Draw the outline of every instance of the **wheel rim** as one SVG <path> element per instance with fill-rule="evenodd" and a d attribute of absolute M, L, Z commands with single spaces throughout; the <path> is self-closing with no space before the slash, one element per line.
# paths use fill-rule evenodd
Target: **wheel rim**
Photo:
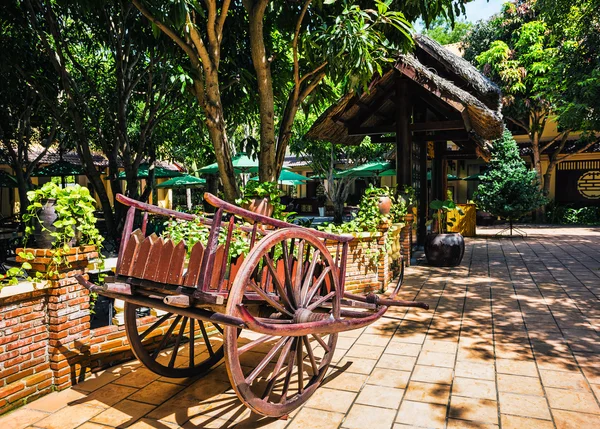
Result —
<path fill-rule="evenodd" d="M 237 306 L 244 298 L 244 293 L 259 296 L 265 300 L 265 304 L 252 310 L 262 316 L 265 322 L 285 324 L 310 321 L 330 317 L 339 318 L 339 302 L 337 282 L 337 270 L 331 256 L 322 242 L 315 239 L 308 230 L 288 229 L 275 232 L 262 239 L 245 260 L 237 275 L 228 298 L 227 314 L 239 316 Z M 338 334 L 324 336 L 312 335 L 297 337 L 259 335 L 246 330 L 239 339 L 236 328 L 225 327 L 225 352 L 227 369 L 233 387 L 242 401 L 255 412 L 269 416 L 280 416 L 288 414 L 307 400 L 321 383 L 332 359 Z M 299 264 L 298 255 L 303 255 Z M 277 258 L 277 252 L 281 252 L 281 257 Z"/>
<path fill-rule="evenodd" d="M 172 378 L 184 378 L 204 373 L 221 360 L 224 354 L 223 343 L 223 329 L 220 325 L 170 313 L 160 314 L 155 322 L 147 326 L 138 328 L 137 310 L 140 306 L 126 302 L 124 307 L 127 336 L 136 357 L 148 368 L 159 375 Z"/>

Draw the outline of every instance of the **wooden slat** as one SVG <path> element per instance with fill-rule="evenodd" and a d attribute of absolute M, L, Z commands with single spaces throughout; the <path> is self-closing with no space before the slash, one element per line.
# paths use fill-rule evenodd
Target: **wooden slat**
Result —
<path fill-rule="evenodd" d="M 145 239 L 140 229 L 136 229 L 131 235 L 127 243 L 124 243 L 125 249 L 122 256 L 122 260 L 120 262 L 118 274 L 126 276 L 130 276 L 142 242 Z"/>
<path fill-rule="evenodd" d="M 228 279 L 228 289 L 231 289 L 231 287 L 244 260 L 244 255 L 240 255 L 237 259 L 231 266 Z"/>
<path fill-rule="evenodd" d="M 224 246 L 220 245 L 216 250 L 214 260 L 212 266 L 206 268 L 212 270 L 212 275 L 211 277 L 209 289 L 217 289 L 221 271 L 222 264 L 226 262 L 224 259 L 225 254 L 224 253 Z"/>
<path fill-rule="evenodd" d="M 159 260 L 157 269 L 154 281 L 162 283 L 166 283 L 171 267 L 170 265 L 173 254 L 175 247 L 171 240 L 166 240 L 163 245 Z"/>
<path fill-rule="evenodd" d="M 166 282 L 170 284 L 181 285 L 183 282 L 183 272 L 185 260 L 186 252 L 186 243 L 182 240 L 175 248 L 172 255 L 169 267 L 167 280 Z"/>
<path fill-rule="evenodd" d="M 193 247 L 191 253 L 190 260 L 188 265 L 188 269 L 184 277 L 184 281 L 183 282 L 184 286 L 195 287 L 199 276 L 201 267 L 202 259 L 204 252 L 204 247 L 201 242 L 197 242 Z"/>
<path fill-rule="evenodd" d="M 142 278 L 147 280 L 156 281 L 158 270 L 160 260 L 165 242 L 165 240 L 161 237 L 155 242 L 150 250 L 150 253 L 147 261 L 145 270 Z"/>
<path fill-rule="evenodd" d="M 143 241 L 139 249 L 137 257 L 133 265 L 130 276 L 138 278 L 143 278 L 143 276 L 150 252 L 153 245 L 158 239 L 157 234 L 152 234 Z"/>

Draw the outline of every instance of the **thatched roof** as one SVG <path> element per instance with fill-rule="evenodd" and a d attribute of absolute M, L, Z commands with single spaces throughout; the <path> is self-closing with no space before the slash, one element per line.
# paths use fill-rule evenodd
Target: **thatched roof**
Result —
<path fill-rule="evenodd" d="M 465 124 L 456 139 L 457 143 L 474 145 L 480 155 L 487 157 L 490 147 L 488 141 L 500 137 L 503 130 L 501 111 L 500 90 L 465 60 L 446 50 L 436 42 L 424 36 L 415 36 L 416 49 L 414 54 L 401 55 L 393 67 L 382 76 L 374 79 L 369 86 L 369 91 L 359 95 L 354 93 L 347 94 L 326 110 L 317 120 L 307 134 L 308 138 L 327 140 L 338 144 L 351 145 L 360 143 L 364 137 L 356 129 L 375 128 L 385 130 L 382 134 L 394 132 L 397 79 L 403 79 L 409 82 L 410 97 L 413 103 L 421 105 L 439 120 L 452 120 L 456 123 Z M 350 128 L 354 128 L 354 132 L 349 132 Z M 414 138 L 426 138 L 422 135 Z"/>

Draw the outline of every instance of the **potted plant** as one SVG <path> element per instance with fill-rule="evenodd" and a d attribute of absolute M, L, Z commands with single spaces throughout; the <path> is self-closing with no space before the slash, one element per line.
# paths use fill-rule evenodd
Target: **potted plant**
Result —
<path fill-rule="evenodd" d="M 280 203 L 280 194 L 277 183 L 271 182 L 266 182 L 250 181 L 242 190 L 243 197 L 236 200 L 236 203 L 242 207 L 255 213 L 267 216 L 271 216 L 278 219 L 284 219 L 284 214 L 285 206 Z"/>
<path fill-rule="evenodd" d="M 430 208 L 436 211 L 434 218 L 436 226 L 436 232 L 429 233 L 426 238 L 424 248 L 428 263 L 433 266 L 446 267 L 451 267 L 459 265 L 462 260 L 464 253 L 464 238 L 460 233 L 452 232 L 448 232 L 448 227 L 454 226 L 455 218 L 448 218 L 449 212 L 455 209 L 462 214 L 462 210 L 451 200 L 435 200 L 430 203 Z M 433 220 L 427 222 L 428 226 L 432 224 Z"/>

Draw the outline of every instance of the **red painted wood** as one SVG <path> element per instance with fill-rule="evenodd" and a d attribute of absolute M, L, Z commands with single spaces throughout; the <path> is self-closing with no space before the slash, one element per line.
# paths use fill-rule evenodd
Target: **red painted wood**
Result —
<path fill-rule="evenodd" d="M 184 277 L 184 281 L 183 282 L 184 286 L 195 287 L 197 283 L 200 274 L 200 270 L 204 252 L 204 248 L 203 243 L 197 242 L 192 249 L 187 271 Z"/>
<path fill-rule="evenodd" d="M 155 281 L 158 273 L 159 264 L 165 242 L 161 236 L 152 246 L 150 251 L 142 279 L 143 278 L 147 280 Z"/>
<path fill-rule="evenodd" d="M 235 280 L 237 274 L 245 258 L 244 255 L 240 255 L 235 261 L 235 262 L 231 264 L 228 280 L 227 290 L 228 289 L 229 290 Z"/>
<path fill-rule="evenodd" d="M 210 282 L 209 289 L 218 289 L 222 265 L 226 263 L 225 255 L 224 250 L 224 246 L 220 245 L 216 250 L 212 266 L 212 276 Z"/>
<path fill-rule="evenodd" d="M 142 232 L 138 229 L 132 233 L 127 243 L 123 243 L 124 250 L 122 256 L 122 260 L 120 261 L 120 265 L 117 271 L 118 274 L 126 276 L 130 276 L 142 242 L 144 238 Z"/>
<path fill-rule="evenodd" d="M 162 250 L 158 264 L 157 270 L 154 281 L 162 283 L 166 283 L 168 278 L 169 273 L 171 269 L 171 262 L 175 247 L 171 239 L 164 242 Z"/>
<path fill-rule="evenodd" d="M 186 246 L 185 241 L 182 240 L 174 249 L 172 257 L 170 263 L 168 272 L 167 283 L 172 284 L 181 285 L 183 282 L 183 273 L 186 254 Z"/>
<path fill-rule="evenodd" d="M 138 252 L 138 255 L 133 265 L 130 276 L 138 278 L 143 278 L 144 273 L 151 249 L 158 238 L 156 234 L 152 234 L 143 241 Z"/>

